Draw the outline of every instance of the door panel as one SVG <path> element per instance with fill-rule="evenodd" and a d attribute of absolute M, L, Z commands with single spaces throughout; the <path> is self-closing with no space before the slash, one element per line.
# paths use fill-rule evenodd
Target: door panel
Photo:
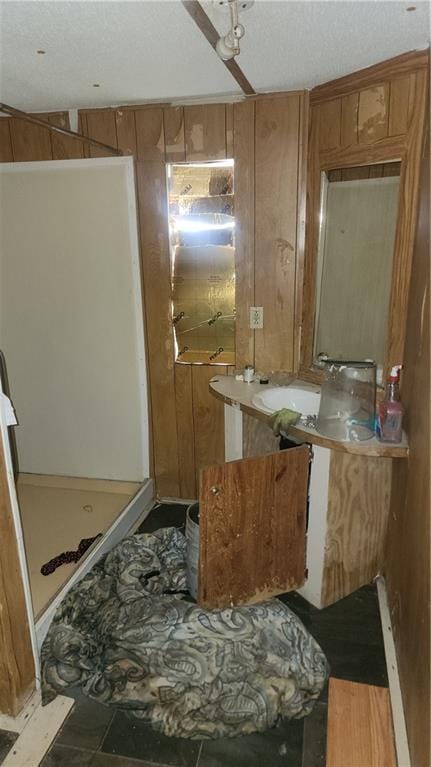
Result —
<path fill-rule="evenodd" d="M 298 447 L 268 455 L 236 461 L 203 469 L 201 473 L 200 518 L 199 605 L 210 608 L 220 608 L 248 602 L 256 602 L 301 586 L 305 579 L 305 546 L 307 493 L 310 451 L 306 444 Z"/>

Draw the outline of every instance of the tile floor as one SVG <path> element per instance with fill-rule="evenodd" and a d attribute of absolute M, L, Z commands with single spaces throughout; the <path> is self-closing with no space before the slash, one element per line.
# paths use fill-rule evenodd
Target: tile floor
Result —
<path fill-rule="evenodd" d="M 150 727 L 140 722 L 122 711 L 114 711 L 87 699 L 78 692 L 71 693 L 77 702 L 40 767 L 180 767 L 325 767 L 327 707 L 327 690 L 325 690 L 310 716 L 305 719 L 282 723 L 268 732 L 235 739 L 223 739 L 202 742 L 168 738 L 152 731 Z M 293 592 L 280 597 L 301 619 L 320 644 L 328 657 L 332 676 L 348 680 L 384 686 L 388 684 L 376 590 L 371 584 L 332 606 L 320 611 L 312 607 L 299 595 Z M 171 504 L 161 506 L 151 512 L 139 531 L 150 532 L 162 526 L 175 525 L 184 530 L 185 506 Z M 8 733 L 0 733 L 0 762 L 13 743 L 13 737 Z"/>

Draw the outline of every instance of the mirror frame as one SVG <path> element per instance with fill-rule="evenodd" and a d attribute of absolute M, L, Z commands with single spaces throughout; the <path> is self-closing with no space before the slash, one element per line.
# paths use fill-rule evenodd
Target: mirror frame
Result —
<path fill-rule="evenodd" d="M 330 107 L 337 101 L 341 102 L 346 97 L 356 96 L 358 90 L 379 85 L 389 89 L 391 72 L 385 72 L 385 77 L 377 64 L 367 79 L 362 72 L 316 88 L 310 95 L 310 113 L 307 182 L 307 201 L 305 231 L 304 270 L 299 377 L 319 384 L 323 378 L 323 370 L 314 364 L 313 354 L 316 300 L 315 293 L 320 224 L 321 182 L 322 173 L 335 169 L 393 162 L 401 162 L 399 199 L 396 228 L 383 378 L 384 383 L 391 366 L 403 362 L 409 291 L 417 212 L 419 173 L 423 144 L 427 86 L 427 76 L 422 67 L 410 66 L 410 74 L 415 76 L 415 97 L 411 109 L 409 125 L 406 132 L 400 135 L 378 139 L 373 142 L 333 148 L 321 148 L 320 131 L 320 118 L 322 114 L 323 131 L 327 130 L 327 116 L 322 108 Z"/>

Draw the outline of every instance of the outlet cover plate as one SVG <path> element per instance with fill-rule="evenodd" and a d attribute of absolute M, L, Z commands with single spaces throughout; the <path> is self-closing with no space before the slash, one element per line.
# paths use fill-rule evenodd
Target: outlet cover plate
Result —
<path fill-rule="evenodd" d="M 263 329 L 263 307 L 250 307 L 250 329 Z"/>

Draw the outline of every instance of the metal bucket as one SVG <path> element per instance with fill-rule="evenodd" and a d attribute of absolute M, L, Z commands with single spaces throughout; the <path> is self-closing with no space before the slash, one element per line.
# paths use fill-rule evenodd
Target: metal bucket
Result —
<path fill-rule="evenodd" d="M 195 502 L 188 507 L 186 517 L 186 527 L 185 531 L 187 551 L 186 572 L 188 590 L 193 598 L 197 600 L 198 588 L 199 549 L 200 530 L 199 532 L 199 503 Z"/>

